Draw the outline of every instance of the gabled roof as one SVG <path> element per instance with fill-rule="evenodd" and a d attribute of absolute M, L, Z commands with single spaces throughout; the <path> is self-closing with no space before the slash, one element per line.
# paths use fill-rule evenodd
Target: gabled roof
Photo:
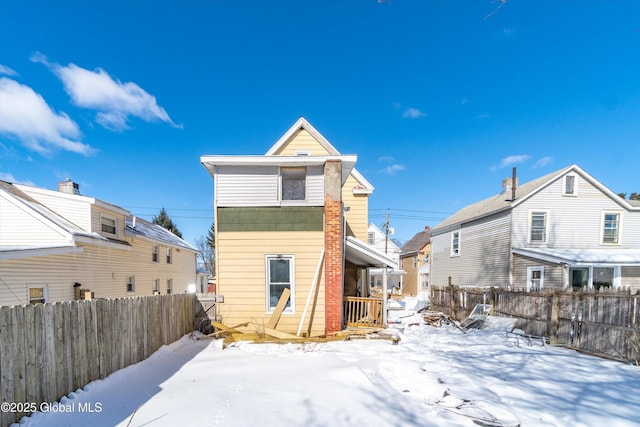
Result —
<path fill-rule="evenodd" d="M 446 219 L 435 227 L 432 231 L 438 233 L 452 227 L 491 215 L 506 210 L 511 209 L 523 202 L 549 185 L 557 179 L 571 172 L 578 174 L 623 207 L 630 210 L 637 210 L 640 206 L 631 204 L 628 200 L 623 199 L 613 192 L 582 169 L 577 165 L 572 165 L 543 176 L 516 187 L 516 195 L 515 200 L 511 200 L 511 192 L 501 193 L 465 207 Z"/>
<path fill-rule="evenodd" d="M 91 238 L 102 237 L 93 233 L 87 232 L 85 230 L 69 221 L 36 200 L 23 191 L 17 186 L 11 183 L 0 180 L 0 191 L 4 190 L 13 200 L 18 202 L 32 214 L 37 216 L 44 220 L 52 226 L 65 233 L 70 236 L 82 236 Z"/>
<path fill-rule="evenodd" d="M 129 237 L 143 237 L 155 242 L 160 242 L 172 246 L 184 248 L 191 251 L 198 252 L 198 250 L 179 237 L 159 225 L 153 223 L 136 217 L 127 217 L 126 222 L 125 235 Z"/>
<path fill-rule="evenodd" d="M 417 233 L 406 243 L 402 246 L 400 256 L 401 257 L 409 256 L 418 253 L 419 251 L 430 243 L 431 230 L 427 227 L 422 231 Z"/>
<path fill-rule="evenodd" d="M 287 144 L 296 133 L 302 129 L 306 130 L 330 155 L 337 156 L 341 154 L 330 142 L 307 121 L 304 117 L 300 117 L 267 152 L 265 156 L 274 156 Z M 375 187 L 367 180 L 354 168 L 351 172 L 351 174 L 362 188 L 358 188 L 354 189 L 354 192 L 362 194 L 368 194 L 372 193 Z"/>
<path fill-rule="evenodd" d="M 373 223 L 370 223 L 368 227 L 368 232 L 372 232 L 372 231 L 379 235 L 384 236 L 385 236 L 385 233 L 378 227 Z M 389 239 L 388 238 L 387 245 L 391 250 L 393 252 L 398 252 L 401 250 L 400 249 L 393 240 Z"/>

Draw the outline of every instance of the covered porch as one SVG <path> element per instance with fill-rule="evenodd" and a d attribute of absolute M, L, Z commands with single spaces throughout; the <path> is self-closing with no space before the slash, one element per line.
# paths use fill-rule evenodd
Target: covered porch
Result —
<path fill-rule="evenodd" d="M 377 327 L 384 328 L 387 322 L 388 274 L 388 269 L 393 269 L 396 265 L 393 259 L 354 237 L 348 236 L 345 240 L 344 306 L 343 311 L 343 322 L 345 327 Z M 370 294 L 370 278 L 372 269 L 377 269 L 382 275 L 382 295 L 375 296 Z"/>

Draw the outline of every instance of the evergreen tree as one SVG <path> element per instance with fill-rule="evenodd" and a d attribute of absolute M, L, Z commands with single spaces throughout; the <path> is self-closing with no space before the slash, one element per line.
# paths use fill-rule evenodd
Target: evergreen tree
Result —
<path fill-rule="evenodd" d="M 154 216 L 152 220 L 153 223 L 159 225 L 164 228 L 181 238 L 182 238 L 182 233 L 181 233 L 168 215 L 164 207 L 162 207 L 160 212 L 158 216 Z"/>

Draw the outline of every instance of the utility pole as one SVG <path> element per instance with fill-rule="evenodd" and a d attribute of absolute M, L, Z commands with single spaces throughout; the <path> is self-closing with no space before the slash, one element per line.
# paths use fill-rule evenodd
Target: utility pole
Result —
<path fill-rule="evenodd" d="M 389 212 L 388 210 L 385 216 L 384 231 L 385 229 L 385 254 L 388 253 L 388 248 L 389 228 Z"/>

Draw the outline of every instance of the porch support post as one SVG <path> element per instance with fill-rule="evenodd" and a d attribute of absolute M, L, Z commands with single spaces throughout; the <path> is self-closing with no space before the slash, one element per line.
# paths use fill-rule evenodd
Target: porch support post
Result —
<path fill-rule="evenodd" d="M 382 272 L 383 270 L 382 283 L 383 292 L 382 309 L 382 315 L 383 327 L 386 328 L 387 326 L 387 319 L 388 315 L 387 310 L 387 301 L 388 297 L 387 292 L 388 285 L 387 272 L 387 267 L 383 265 Z"/>

